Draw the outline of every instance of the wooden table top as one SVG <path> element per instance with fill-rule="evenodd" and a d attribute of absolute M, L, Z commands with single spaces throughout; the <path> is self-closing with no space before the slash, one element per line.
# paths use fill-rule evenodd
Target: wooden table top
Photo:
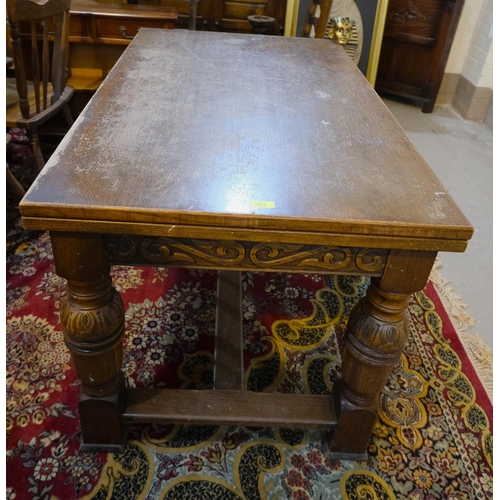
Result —
<path fill-rule="evenodd" d="M 369 84 L 341 47 L 327 40 L 171 30 L 142 29 L 59 146 L 21 203 L 25 227 L 53 230 L 58 220 L 64 230 L 82 230 L 81 221 L 95 221 L 97 232 L 120 231 L 129 223 L 131 232 L 145 232 L 145 225 L 210 227 L 243 230 L 320 233 L 381 239 L 375 246 L 400 247 L 403 239 L 410 241 L 406 248 L 431 249 L 463 251 L 472 233 L 472 227 Z"/>

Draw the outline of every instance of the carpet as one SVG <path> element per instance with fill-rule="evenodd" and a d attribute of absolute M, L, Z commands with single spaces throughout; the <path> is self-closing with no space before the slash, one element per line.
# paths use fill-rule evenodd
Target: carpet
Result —
<path fill-rule="evenodd" d="M 440 296 L 446 283 L 434 276 L 423 291 L 412 296 L 409 311 L 410 339 L 398 365 L 394 369 L 380 399 L 379 418 L 368 448 L 368 462 L 333 461 L 323 457 L 320 432 L 284 429 L 205 426 L 134 425 L 130 429 L 124 454 L 79 453 L 80 432 L 77 416 L 78 384 L 64 342 L 58 317 L 65 284 L 55 273 L 48 234 L 22 231 L 13 201 L 8 199 L 7 260 L 6 406 L 7 428 L 7 499 L 256 499 L 367 499 L 460 500 L 492 498 L 492 404 L 474 367 Z M 344 333 L 349 312 L 368 287 L 369 278 L 279 273 L 243 273 L 243 313 L 245 384 L 252 391 L 328 394 L 339 375 Z M 128 386 L 197 389 L 209 389 L 212 383 L 216 288 L 216 275 L 213 271 L 115 266 L 112 270 L 113 283 L 123 296 L 126 314 L 123 372 Z"/>

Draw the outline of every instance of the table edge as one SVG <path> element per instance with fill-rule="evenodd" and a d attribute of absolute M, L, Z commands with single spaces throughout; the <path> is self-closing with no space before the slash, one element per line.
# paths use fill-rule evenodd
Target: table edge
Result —
<path fill-rule="evenodd" d="M 341 231 L 331 228 L 327 231 L 300 230 L 285 228 L 269 228 L 239 227 L 213 224 L 207 225 L 154 222 L 120 221 L 57 217 L 33 217 L 23 214 L 23 226 L 29 230 L 68 232 L 161 236 L 172 238 L 187 238 L 212 240 L 270 242 L 297 244 L 335 245 L 354 247 L 461 252 L 465 251 L 473 231 L 472 227 L 461 227 L 462 235 L 451 238 L 436 235 L 428 236 L 368 233 L 361 231 Z"/>
<path fill-rule="evenodd" d="M 462 213 L 463 224 L 425 224 L 400 222 L 348 220 L 340 219 L 302 218 L 259 213 L 247 214 L 201 212 L 176 210 L 164 210 L 152 208 L 138 208 L 103 206 L 91 206 L 63 205 L 41 202 L 33 202 L 25 199 L 20 202 L 20 211 L 23 218 L 72 220 L 76 221 L 95 220 L 103 223 L 110 222 L 195 225 L 210 226 L 239 229 L 283 230 L 350 234 L 362 234 L 382 236 L 422 237 L 467 240 L 473 235 L 473 227 Z"/>

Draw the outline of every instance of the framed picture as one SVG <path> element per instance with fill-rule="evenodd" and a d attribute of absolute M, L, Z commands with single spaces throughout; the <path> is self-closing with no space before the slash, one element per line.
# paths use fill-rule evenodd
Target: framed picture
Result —
<path fill-rule="evenodd" d="M 301 36 L 298 32 L 298 26 L 299 12 L 301 1 L 299 0 L 287 0 L 285 17 L 284 36 Z M 306 4 L 306 2 L 303 3 Z"/>
<path fill-rule="evenodd" d="M 325 38 L 330 38 L 341 44 L 349 55 L 358 66 L 373 87 L 375 83 L 388 5 L 388 0 L 332 0 L 329 18 L 325 32 Z M 285 35 L 292 36 L 301 36 L 310 0 L 287 0 L 287 19 L 290 19 L 288 35 L 286 28 L 288 27 L 285 22 Z M 292 32 L 294 25 L 296 29 Z"/>

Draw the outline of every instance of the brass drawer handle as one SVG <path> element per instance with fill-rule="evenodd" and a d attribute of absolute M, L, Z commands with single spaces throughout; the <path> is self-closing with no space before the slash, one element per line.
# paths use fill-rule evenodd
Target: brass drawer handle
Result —
<path fill-rule="evenodd" d="M 134 39 L 134 36 L 131 36 L 127 34 L 127 32 L 126 27 L 122 25 L 119 29 L 123 36 L 128 39 Z"/>
<path fill-rule="evenodd" d="M 51 36 L 55 35 L 55 32 L 53 31 L 48 31 L 47 29 L 47 34 Z M 45 28 L 45 21 L 41 21 L 41 24 L 42 28 Z"/>

